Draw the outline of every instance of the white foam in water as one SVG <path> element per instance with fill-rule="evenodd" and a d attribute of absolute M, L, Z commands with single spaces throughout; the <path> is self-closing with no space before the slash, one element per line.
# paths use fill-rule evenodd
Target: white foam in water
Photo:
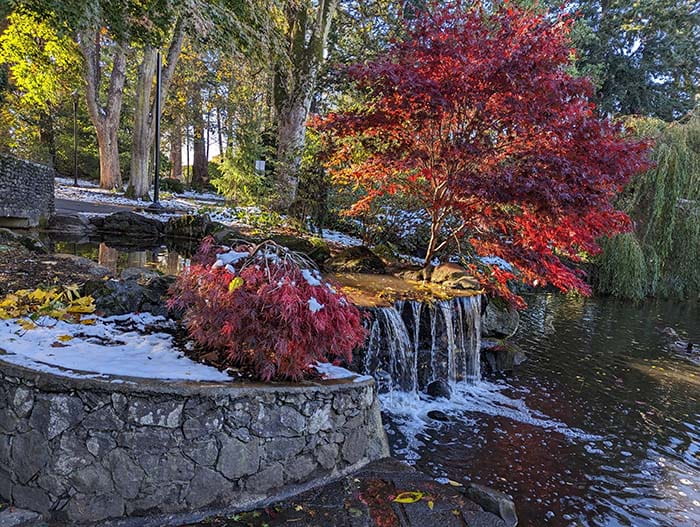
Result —
<path fill-rule="evenodd" d="M 559 433 L 571 441 L 599 441 L 603 437 L 587 433 L 579 429 L 570 427 L 564 423 L 531 408 L 522 400 L 510 397 L 502 392 L 510 387 L 504 382 L 492 382 L 482 381 L 476 384 L 457 383 L 452 385 L 452 399 L 433 398 L 421 393 L 394 391 L 379 395 L 383 410 L 391 414 L 392 419 L 407 441 L 406 448 L 401 452 L 409 462 L 419 458 L 417 450 L 425 444 L 416 437 L 430 427 L 434 428 L 444 424 L 427 416 L 430 411 L 439 411 L 459 420 L 461 425 L 471 422 L 477 423 L 478 416 L 465 417 L 465 413 L 480 414 L 502 417 Z"/>

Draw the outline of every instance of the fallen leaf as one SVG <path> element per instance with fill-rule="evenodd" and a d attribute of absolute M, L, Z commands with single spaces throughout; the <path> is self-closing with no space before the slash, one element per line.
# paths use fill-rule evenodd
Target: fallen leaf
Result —
<path fill-rule="evenodd" d="M 463 487 L 463 484 L 460 483 L 453 480 L 448 479 L 447 481 L 449 485 L 457 487 Z"/>
<path fill-rule="evenodd" d="M 432 510 L 434 509 L 434 501 L 431 500 L 427 502 L 427 504 L 429 509 Z"/>
<path fill-rule="evenodd" d="M 405 492 L 400 492 L 392 501 L 399 503 L 414 503 L 420 500 L 424 495 L 424 493 L 417 491 L 409 491 Z"/>
<path fill-rule="evenodd" d="M 67 342 L 73 339 L 73 336 L 69 335 L 59 335 L 57 338 L 58 341 L 63 342 Z"/>

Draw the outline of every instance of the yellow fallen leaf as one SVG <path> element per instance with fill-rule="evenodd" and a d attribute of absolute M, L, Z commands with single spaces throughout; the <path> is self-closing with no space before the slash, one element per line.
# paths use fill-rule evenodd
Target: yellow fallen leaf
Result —
<path fill-rule="evenodd" d="M 461 487 L 464 485 L 460 483 L 449 479 L 447 481 L 449 485 L 457 487 Z"/>
<path fill-rule="evenodd" d="M 427 504 L 429 509 L 432 510 L 434 509 L 434 501 L 431 500 L 427 502 Z"/>
<path fill-rule="evenodd" d="M 96 319 L 83 319 L 79 321 L 80 324 L 85 325 L 95 325 L 96 321 Z"/>
<path fill-rule="evenodd" d="M 58 341 L 63 342 L 67 342 L 73 339 L 73 336 L 69 335 L 59 335 L 57 338 Z"/>
<path fill-rule="evenodd" d="M 417 491 L 409 491 L 407 492 L 402 492 L 397 495 L 393 500 L 393 502 L 402 503 L 414 503 L 420 500 L 424 495 L 424 493 Z"/>

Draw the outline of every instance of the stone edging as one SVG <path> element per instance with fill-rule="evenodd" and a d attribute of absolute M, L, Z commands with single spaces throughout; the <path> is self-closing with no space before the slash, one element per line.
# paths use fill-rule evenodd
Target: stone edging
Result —
<path fill-rule="evenodd" d="M 48 520 L 73 524 L 126 525 L 175 525 L 211 514 L 258 507 L 341 476 L 389 454 L 373 381 L 326 381 L 296 385 L 251 383 L 237 384 L 178 381 L 168 382 L 130 378 L 80 379 L 52 375 L 0 361 L 0 496 L 15 505 L 43 513 Z"/>

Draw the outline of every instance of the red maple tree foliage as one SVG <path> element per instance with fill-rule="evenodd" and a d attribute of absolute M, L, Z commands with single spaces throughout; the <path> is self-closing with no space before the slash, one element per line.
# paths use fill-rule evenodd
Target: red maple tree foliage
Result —
<path fill-rule="evenodd" d="M 189 336 L 209 353 L 218 353 L 217 365 L 242 367 L 261 380 L 301 380 L 313 373 L 311 366 L 316 362 L 351 361 L 353 350 L 364 342 L 365 332 L 359 311 L 343 294 L 321 278 L 317 271 L 303 267 L 310 262 L 271 243 L 255 247 L 242 245 L 232 250 L 215 245 L 212 238 L 206 238 L 189 268 L 180 275 L 170 291 L 169 308 L 182 310 Z"/>
<path fill-rule="evenodd" d="M 592 84 L 588 79 L 573 77 L 568 71 L 574 53 L 568 37 L 573 19 L 532 12 L 505 3 L 488 14 L 481 6 L 465 8 L 462 2 L 434 5 L 414 21 L 406 39 L 393 45 L 387 53 L 370 62 L 353 66 L 347 72 L 367 101 L 347 111 L 331 113 L 313 123 L 324 141 L 328 167 L 336 180 L 354 183 L 365 191 L 349 213 L 363 213 L 377 197 L 402 192 L 418 199 L 431 217 L 431 235 L 425 257 L 426 265 L 452 239 L 467 241 L 478 255 L 500 257 L 512 264 L 513 268 L 471 266 L 486 288 L 521 306 L 523 300 L 509 292 L 506 282 L 515 277 L 533 285 L 553 285 L 564 291 L 590 292 L 582 272 L 574 266 L 585 255 L 598 253 L 597 238 L 629 229 L 629 217 L 614 208 L 612 201 L 632 175 L 647 168 L 648 143 L 632 140 L 618 124 L 597 115 L 591 100 Z"/>

